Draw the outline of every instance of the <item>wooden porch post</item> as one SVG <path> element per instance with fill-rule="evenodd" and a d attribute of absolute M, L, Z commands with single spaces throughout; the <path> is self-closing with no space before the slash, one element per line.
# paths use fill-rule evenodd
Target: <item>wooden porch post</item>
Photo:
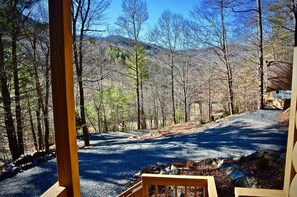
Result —
<path fill-rule="evenodd" d="M 75 115 L 74 102 L 73 62 L 72 53 L 72 43 L 71 20 L 71 0 L 48 0 L 49 4 L 50 34 L 50 52 L 51 68 L 52 84 L 53 106 L 54 115 L 55 137 L 56 143 L 59 186 L 66 187 L 68 196 L 80 196 L 79 172 L 78 161 Z"/>

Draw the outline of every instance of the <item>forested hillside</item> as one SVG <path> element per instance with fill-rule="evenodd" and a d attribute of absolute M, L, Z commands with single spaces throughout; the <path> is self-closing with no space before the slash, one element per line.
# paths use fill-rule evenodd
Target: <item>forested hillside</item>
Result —
<path fill-rule="evenodd" d="M 84 145 L 89 145 L 89 133 L 151 129 L 158 129 L 169 125 L 191 121 L 201 123 L 212 121 L 218 113 L 226 115 L 264 108 L 264 96 L 266 88 L 266 68 L 265 60 L 292 62 L 292 56 L 296 17 L 293 12 L 297 4 L 294 0 L 200 0 L 195 4 L 185 17 L 170 11 L 170 7 L 161 14 L 157 23 L 151 29 L 143 28 L 150 15 L 147 9 L 148 0 L 118 0 L 122 5 L 122 11 L 115 24 L 107 24 L 114 30 L 101 29 L 102 25 L 108 22 L 105 16 L 106 12 L 113 12 L 109 8 L 111 0 L 73 0 L 72 10 L 73 30 L 73 58 L 74 66 L 77 134 L 84 136 Z M 0 160 L 16 159 L 22 154 L 35 150 L 49 151 L 54 142 L 54 136 L 51 91 L 50 53 L 47 2 L 42 0 L 0 0 L 0 109 Z"/>

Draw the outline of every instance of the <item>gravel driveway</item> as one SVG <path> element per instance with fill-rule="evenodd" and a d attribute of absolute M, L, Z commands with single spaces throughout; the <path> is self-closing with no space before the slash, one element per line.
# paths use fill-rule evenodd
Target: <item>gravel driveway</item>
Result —
<path fill-rule="evenodd" d="M 154 164 L 157 162 L 166 163 L 173 161 L 184 160 L 188 159 L 195 160 L 202 160 L 206 158 L 233 157 L 250 154 L 255 151 L 276 150 L 286 147 L 286 143 L 287 129 L 278 125 L 276 120 L 280 111 L 274 110 L 266 110 L 242 114 L 224 119 L 203 129 L 199 129 L 188 134 L 171 137 L 149 140 L 139 141 L 128 137 L 140 134 L 136 132 L 123 133 L 119 132 L 91 136 L 91 143 L 93 147 L 79 150 L 79 159 L 81 182 L 81 188 L 82 196 L 88 197 L 103 196 L 101 197 L 115 196 L 121 191 L 121 187 L 136 173 L 146 166 Z M 56 170 L 56 162 L 53 160 L 18 174 L 14 177 L 0 182 L 0 196 L 39 196 L 49 187 L 57 181 Z"/>

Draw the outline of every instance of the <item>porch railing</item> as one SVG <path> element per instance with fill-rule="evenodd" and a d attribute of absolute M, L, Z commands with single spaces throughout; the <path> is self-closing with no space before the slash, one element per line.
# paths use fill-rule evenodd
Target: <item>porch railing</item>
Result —
<path fill-rule="evenodd" d="M 210 176 L 192 176 L 170 175 L 143 174 L 141 182 L 140 182 L 119 195 L 118 197 L 155 197 L 160 196 L 169 197 L 167 196 L 175 197 L 182 196 L 181 193 L 186 197 L 192 196 L 197 197 L 197 196 L 202 197 L 217 197 L 217 193 L 215 184 L 214 177 Z"/>

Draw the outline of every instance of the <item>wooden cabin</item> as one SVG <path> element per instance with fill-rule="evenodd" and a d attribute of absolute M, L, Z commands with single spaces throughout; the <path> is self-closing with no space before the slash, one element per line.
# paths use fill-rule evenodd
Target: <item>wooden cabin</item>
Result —
<path fill-rule="evenodd" d="M 58 182 L 51 187 L 50 185 L 48 190 L 42 196 L 65 196 L 76 197 L 81 196 L 78 163 L 75 116 L 74 105 L 74 95 L 72 45 L 71 22 L 71 0 L 49 0 L 50 35 L 51 53 L 52 86 L 53 94 L 54 116 L 56 147 L 58 174 Z M 246 188 L 235 188 L 235 196 L 266 196 L 297 197 L 297 178 L 296 174 L 297 168 L 297 118 L 296 112 L 297 84 L 297 47 L 294 48 L 294 62 L 291 107 L 290 120 L 286 158 L 285 177 L 283 190 L 260 189 Z M 149 185 L 170 185 L 176 187 L 181 186 L 188 187 L 190 186 L 204 188 L 204 196 L 217 197 L 214 177 L 187 176 L 153 175 L 144 174 L 140 183 L 120 195 L 121 196 L 149 196 L 148 190 Z M 169 190 L 165 188 L 166 197 Z"/>

